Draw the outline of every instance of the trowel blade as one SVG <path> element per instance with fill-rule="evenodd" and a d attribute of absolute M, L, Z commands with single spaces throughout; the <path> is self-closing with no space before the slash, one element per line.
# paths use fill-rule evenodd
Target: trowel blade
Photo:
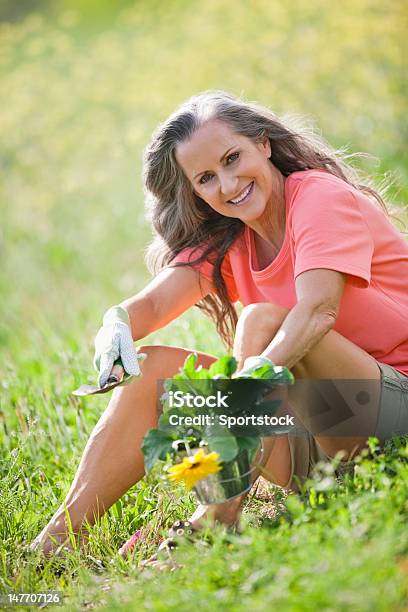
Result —
<path fill-rule="evenodd" d="M 118 380 L 114 380 L 108 383 L 104 386 L 102 388 L 97 386 L 86 384 L 81 385 L 78 389 L 72 391 L 72 394 L 76 396 L 85 396 L 99 394 L 103 394 L 108 392 L 120 385 L 124 386 L 131 383 L 135 377 L 126 373 Z"/>
<path fill-rule="evenodd" d="M 86 384 L 81 385 L 78 389 L 72 391 L 72 394 L 78 396 L 84 396 L 98 394 L 103 394 L 110 391 L 121 383 L 123 381 L 113 382 L 108 384 L 101 388 L 97 386 Z"/>

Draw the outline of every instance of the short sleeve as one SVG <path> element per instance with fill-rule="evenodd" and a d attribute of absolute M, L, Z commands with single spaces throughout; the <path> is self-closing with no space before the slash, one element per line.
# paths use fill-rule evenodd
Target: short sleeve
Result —
<path fill-rule="evenodd" d="M 334 270 L 348 275 L 347 281 L 355 286 L 364 288 L 369 285 L 371 277 L 371 265 L 374 248 L 374 241 L 364 217 L 364 206 L 358 200 L 358 193 L 354 194 L 349 186 L 336 177 L 324 176 L 304 180 L 298 190 L 289 214 L 294 258 L 294 278 L 308 270 L 322 268 Z"/>
<path fill-rule="evenodd" d="M 226 286 L 229 298 L 232 303 L 238 301 L 239 297 L 231 267 L 228 251 L 221 266 L 221 273 Z M 189 247 L 180 252 L 172 261 L 169 265 L 171 265 L 177 262 L 188 262 L 193 261 L 199 257 L 202 253 L 205 247 Z M 206 259 L 202 262 L 197 264 L 191 264 L 194 269 L 199 271 L 203 276 L 212 282 L 214 265 Z"/>

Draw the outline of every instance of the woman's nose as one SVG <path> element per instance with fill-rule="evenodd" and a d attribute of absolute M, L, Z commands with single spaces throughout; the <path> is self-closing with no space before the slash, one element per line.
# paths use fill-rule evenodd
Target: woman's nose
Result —
<path fill-rule="evenodd" d="M 237 184 L 237 179 L 229 174 L 228 173 L 224 173 L 219 175 L 220 190 L 223 195 L 229 199 L 233 198 L 236 192 Z"/>

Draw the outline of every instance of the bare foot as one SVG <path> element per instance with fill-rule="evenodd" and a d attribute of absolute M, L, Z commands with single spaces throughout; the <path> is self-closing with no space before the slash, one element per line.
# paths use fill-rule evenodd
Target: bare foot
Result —
<path fill-rule="evenodd" d="M 33 541 L 30 546 L 30 551 L 41 551 L 47 557 L 54 555 L 60 555 L 64 552 L 73 552 L 75 548 L 72 539 L 74 537 L 79 546 L 84 546 L 87 541 L 87 532 L 84 527 L 79 530 L 79 534 L 74 531 L 69 535 L 66 521 L 65 512 L 62 515 L 59 511 L 54 516 Z M 78 542 L 78 535 L 80 535 L 80 539 Z"/>

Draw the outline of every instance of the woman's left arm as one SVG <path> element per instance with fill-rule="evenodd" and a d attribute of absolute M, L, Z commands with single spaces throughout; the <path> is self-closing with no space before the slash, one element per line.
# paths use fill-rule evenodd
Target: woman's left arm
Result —
<path fill-rule="evenodd" d="M 346 278 L 344 274 L 333 270 L 325 269 L 312 269 L 299 274 L 295 281 L 297 298 L 297 303 L 289 312 L 280 328 L 270 343 L 261 355 L 268 358 L 275 364 L 291 368 L 306 355 L 311 348 L 333 327 L 337 318 Z"/>

